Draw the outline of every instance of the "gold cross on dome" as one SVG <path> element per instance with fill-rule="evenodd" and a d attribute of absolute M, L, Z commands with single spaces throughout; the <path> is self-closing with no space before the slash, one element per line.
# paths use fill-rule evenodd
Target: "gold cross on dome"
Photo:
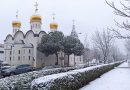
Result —
<path fill-rule="evenodd" d="M 35 4 L 36 5 L 34 5 L 36 9 L 35 10 L 36 13 L 38 10 L 38 5 L 37 0 Z"/>
<path fill-rule="evenodd" d="M 53 16 L 53 20 L 55 20 L 55 13 L 53 13 L 52 16 Z"/>
<path fill-rule="evenodd" d="M 18 15 L 19 11 L 17 9 L 16 14 L 16 18 L 18 18 Z"/>

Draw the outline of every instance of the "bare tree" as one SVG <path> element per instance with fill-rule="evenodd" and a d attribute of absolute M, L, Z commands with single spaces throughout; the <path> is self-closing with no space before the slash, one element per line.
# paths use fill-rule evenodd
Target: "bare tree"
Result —
<path fill-rule="evenodd" d="M 130 24 L 128 19 L 130 18 L 130 0 L 124 0 L 124 2 L 122 1 L 123 2 L 120 1 L 121 8 L 117 7 L 116 6 L 115 2 L 113 1 L 114 2 L 109 2 L 106 0 L 106 2 L 110 7 L 114 9 L 114 11 L 115 15 L 119 15 L 119 16 L 127 18 L 127 20 L 122 22 L 123 23 L 120 23 L 116 21 L 115 20 L 115 24 L 121 29 L 119 30 L 112 28 L 109 30 L 114 31 L 115 35 L 115 37 L 122 39 L 126 39 L 126 38 L 130 39 L 130 33 L 128 32 L 127 34 L 123 35 L 120 33 L 120 30 L 123 30 L 130 31 Z"/>
<path fill-rule="evenodd" d="M 106 60 L 108 60 L 109 52 L 110 54 L 110 49 L 113 44 L 113 36 L 110 32 L 109 30 L 105 30 L 107 31 L 103 31 L 101 34 L 98 30 L 92 38 L 94 44 L 94 48 L 95 47 L 101 51 L 102 53 L 103 58 L 103 62 L 105 63 L 109 62 Z"/>
<path fill-rule="evenodd" d="M 120 50 L 119 52 L 119 48 L 117 46 L 113 45 L 111 48 L 110 58 L 111 57 L 113 61 L 114 62 L 115 62 L 119 60 L 120 60 L 120 56 L 122 56 Z"/>
<path fill-rule="evenodd" d="M 127 56 L 128 54 L 127 58 L 130 59 L 130 40 L 126 40 L 125 43 L 125 47 L 127 51 Z"/>
<path fill-rule="evenodd" d="M 128 53 L 130 53 L 130 40 L 126 40 L 125 42 L 125 46 Z"/>
<path fill-rule="evenodd" d="M 86 34 L 84 42 L 84 52 L 83 56 L 84 62 L 89 64 L 90 59 L 90 55 L 91 51 L 89 47 L 89 44 L 87 34 Z"/>
<path fill-rule="evenodd" d="M 91 54 L 90 56 L 90 54 L 91 52 L 89 48 L 84 48 L 84 50 L 83 59 L 85 63 L 89 64 Z"/>

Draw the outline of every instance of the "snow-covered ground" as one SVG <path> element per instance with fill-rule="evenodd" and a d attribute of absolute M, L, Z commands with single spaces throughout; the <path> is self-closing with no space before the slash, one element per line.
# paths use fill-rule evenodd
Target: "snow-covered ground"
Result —
<path fill-rule="evenodd" d="M 89 83 L 91 84 L 87 85 L 80 89 L 81 90 L 130 90 L 130 64 L 125 62 L 126 63 L 124 63 L 118 67 L 112 70 L 107 73 L 106 73 L 99 78 L 91 82 Z"/>

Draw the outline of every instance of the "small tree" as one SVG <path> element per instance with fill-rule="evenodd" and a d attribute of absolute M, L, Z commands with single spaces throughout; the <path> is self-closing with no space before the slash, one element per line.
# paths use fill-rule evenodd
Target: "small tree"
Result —
<path fill-rule="evenodd" d="M 55 64 L 57 65 L 58 63 L 58 52 L 60 52 L 62 48 L 61 43 L 62 40 L 64 36 L 62 32 L 58 31 L 54 31 L 56 32 L 52 32 L 48 34 L 43 36 L 41 42 L 38 46 L 38 50 L 45 54 L 47 56 L 54 54 L 56 55 L 57 60 Z"/>
<path fill-rule="evenodd" d="M 74 65 L 75 63 L 75 56 L 79 56 L 83 55 L 84 51 L 84 45 L 80 42 L 78 43 L 77 43 L 73 49 L 74 59 Z"/>
<path fill-rule="evenodd" d="M 62 44 L 64 48 L 63 47 L 63 51 L 68 57 L 68 67 L 69 65 L 69 56 L 74 53 L 74 48 L 76 47 L 77 43 L 81 43 L 79 42 L 81 41 L 71 36 L 66 36 L 68 37 L 64 37 L 63 41 L 62 39 Z M 78 54 L 78 53 L 77 52 L 77 54 Z"/>

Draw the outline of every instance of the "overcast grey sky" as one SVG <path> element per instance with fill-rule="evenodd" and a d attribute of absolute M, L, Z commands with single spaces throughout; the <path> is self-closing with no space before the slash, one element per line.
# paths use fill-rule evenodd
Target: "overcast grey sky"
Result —
<path fill-rule="evenodd" d="M 52 13 L 54 12 L 56 15 L 56 21 L 59 25 L 59 30 L 64 32 L 65 35 L 69 35 L 72 29 L 72 20 L 75 19 L 76 23 L 76 30 L 79 34 L 80 32 L 83 34 L 79 35 L 79 36 L 83 43 L 86 33 L 88 35 L 88 39 L 91 39 L 91 35 L 98 29 L 98 30 L 102 31 L 102 29 L 108 27 L 106 26 L 110 26 L 110 27 L 115 25 L 113 19 L 115 19 L 116 16 L 114 15 L 113 11 L 105 2 L 105 0 L 38 0 L 39 6 L 38 5 L 39 10 L 39 14 L 41 15 L 43 19 L 43 23 L 42 27 L 44 31 L 48 32 L 50 29 L 49 30 L 49 25 L 52 20 Z M 5 38 L 7 34 L 12 34 L 12 30 L 11 21 L 15 19 L 16 11 L 17 10 L 19 10 L 19 19 L 22 23 L 22 25 L 21 30 L 24 32 L 28 31 L 30 28 L 29 20 L 31 15 L 34 13 L 34 5 L 36 1 L 37 0 L 1 0 L 0 7 L 0 42 L 3 43 L 3 41 Z M 123 45 L 119 40 L 118 43 L 120 43 L 120 47 L 124 46 Z"/>

